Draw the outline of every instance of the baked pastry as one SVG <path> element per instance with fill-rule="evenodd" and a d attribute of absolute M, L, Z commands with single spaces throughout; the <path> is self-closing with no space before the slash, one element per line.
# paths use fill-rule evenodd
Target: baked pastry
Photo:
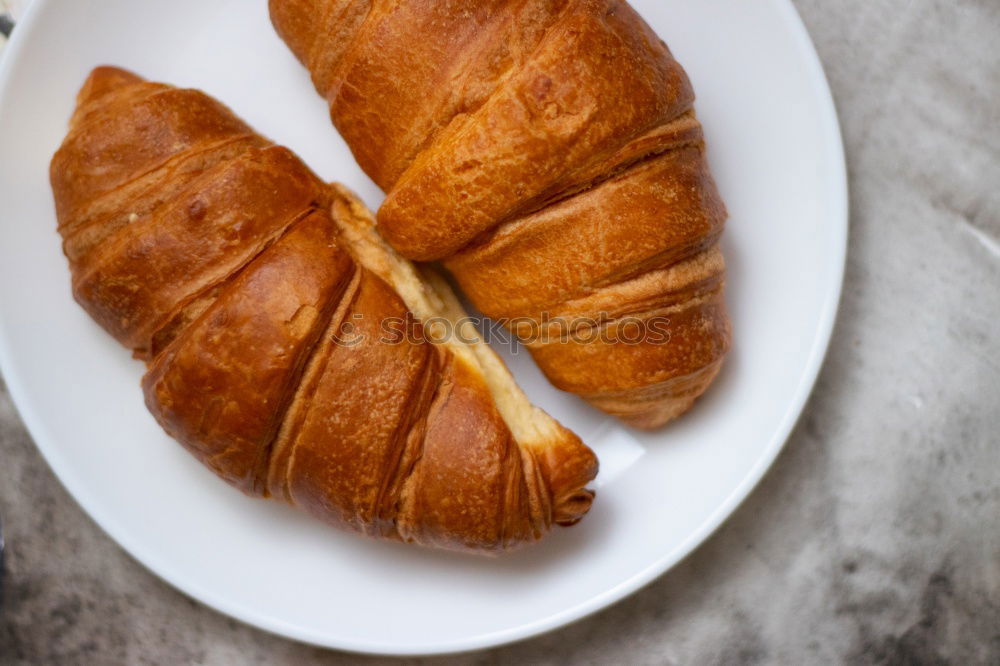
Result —
<path fill-rule="evenodd" d="M 284 500 L 330 522 L 370 535 L 454 550 L 498 553 L 541 538 L 553 524 L 572 525 L 588 511 L 594 494 L 585 488 L 598 470 L 594 455 L 576 436 L 527 401 L 501 361 L 463 324 L 456 300 L 440 277 L 423 278 L 379 239 L 368 211 L 344 188 L 325 185 L 289 151 L 259 136 L 217 101 L 200 92 L 145 81 L 127 71 L 103 66 L 93 71 L 81 91 L 68 135 L 51 162 L 51 181 L 75 297 L 99 324 L 149 365 L 143 381 L 147 405 L 162 427 L 219 476 L 249 495 Z M 465 326 L 460 343 L 450 325 Z"/>
<path fill-rule="evenodd" d="M 718 242 L 727 215 L 706 163 L 702 129 L 693 111 L 694 95 L 687 76 L 666 46 L 624 0 L 270 0 L 271 17 L 279 34 L 310 71 L 317 90 L 328 100 L 333 120 L 366 173 L 388 194 L 378 214 L 379 231 L 401 254 L 416 261 L 442 260 L 471 300 L 485 315 L 504 321 L 523 340 L 554 385 L 638 427 L 655 427 L 687 411 L 717 375 L 731 342 L 730 325 L 723 298 L 725 266 Z"/>

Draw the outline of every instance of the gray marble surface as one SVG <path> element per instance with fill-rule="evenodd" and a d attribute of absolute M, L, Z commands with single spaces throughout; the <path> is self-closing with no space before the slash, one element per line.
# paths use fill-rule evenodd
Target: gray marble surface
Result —
<path fill-rule="evenodd" d="M 1000 0 L 796 0 L 824 62 L 839 106 L 851 170 L 852 236 L 843 304 L 830 353 L 816 390 L 784 453 L 757 491 L 719 532 L 684 563 L 628 600 L 553 634 L 493 651 L 445 658 L 441 663 L 820 664 L 1000 664 L 1000 95 Z M 0 384 L 0 510 L 8 543 L 5 599 L 0 615 L 0 663 L 137 664 L 144 663 L 255 664 L 377 663 L 381 660 L 317 650 L 251 629 L 193 602 L 149 574 L 100 531 L 63 490 L 34 448 Z"/>

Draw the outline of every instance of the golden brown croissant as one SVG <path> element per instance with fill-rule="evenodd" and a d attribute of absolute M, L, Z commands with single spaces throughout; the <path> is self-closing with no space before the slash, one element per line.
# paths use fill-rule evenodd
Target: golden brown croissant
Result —
<path fill-rule="evenodd" d="M 552 383 L 639 427 L 655 427 L 686 411 L 713 380 L 731 343 L 730 326 L 723 299 L 725 266 L 717 243 L 727 216 L 706 163 L 702 129 L 693 112 L 694 94 L 685 73 L 666 47 L 624 0 L 269 0 L 273 23 L 330 104 L 332 118 L 367 174 L 388 194 L 378 214 L 379 231 L 402 255 L 415 260 L 443 260 L 475 306 L 519 333 Z"/>
<path fill-rule="evenodd" d="M 250 495 L 283 499 L 325 520 L 371 535 L 455 550 L 501 551 L 538 539 L 554 524 L 570 525 L 587 513 L 593 496 L 584 486 L 596 475 L 596 459 L 577 437 L 528 402 L 499 359 L 468 329 L 459 343 L 445 329 L 460 317 L 457 302 L 438 277 L 425 281 L 377 237 L 370 213 L 344 189 L 324 185 L 291 153 L 256 134 L 222 105 L 201 92 L 146 82 L 122 69 L 96 68 L 81 90 L 69 134 L 51 162 L 51 180 L 76 300 L 109 332 L 149 364 L 143 383 L 147 405 L 165 430 L 226 481 Z"/>

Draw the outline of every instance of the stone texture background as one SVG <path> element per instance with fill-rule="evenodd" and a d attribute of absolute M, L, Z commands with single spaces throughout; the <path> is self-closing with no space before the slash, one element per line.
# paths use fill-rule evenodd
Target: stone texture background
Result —
<path fill-rule="evenodd" d="M 809 405 L 778 464 L 734 518 L 687 561 L 627 601 L 558 632 L 502 649 L 441 659 L 444 664 L 536 663 L 723 664 L 1000 664 L 1000 85 L 1000 1 L 990 0 L 795 0 L 821 54 L 839 106 L 851 171 L 852 233 L 844 299 L 829 358 Z M 66 494 L 38 455 L 0 384 L 0 510 L 8 543 L 5 599 L 0 615 L 0 663 L 119 664 L 170 663 L 223 664 L 373 664 L 391 661 L 327 652 L 279 639 L 234 622 L 186 598 L 145 571 L 103 534 Z"/>

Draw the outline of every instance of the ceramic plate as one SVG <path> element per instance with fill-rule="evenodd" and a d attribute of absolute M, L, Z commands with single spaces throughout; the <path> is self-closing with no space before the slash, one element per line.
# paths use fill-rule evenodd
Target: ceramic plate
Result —
<path fill-rule="evenodd" d="M 488 647 L 553 629 L 617 601 L 666 571 L 703 541 L 741 502 L 775 459 L 811 390 L 830 338 L 842 280 L 847 230 L 845 168 L 836 115 L 820 63 L 796 12 L 787 0 L 638 0 L 633 3 L 669 44 L 694 81 L 714 172 L 732 215 L 723 245 L 729 262 L 728 295 L 735 326 L 735 348 L 716 385 L 687 418 L 656 433 L 634 432 L 548 386 L 526 354 L 505 354 L 521 384 L 535 401 L 578 433 L 602 458 L 598 497 L 591 514 L 577 527 L 558 530 L 540 545 L 499 559 L 459 556 L 370 541 L 326 527 L 277 503 L 249 500 L 217 479 L 162 433 L 145 409 L 138 383 L 143 367 L 96 326 L 71 299 L 67 266 L 61 252 L 47 177 L 48 161 L 65 133 L 77 89 L 95 64 L 119 64 L 151 79 L 203 89 L 226 103 L 260 131 L 296 151 L 325 178 L 344 182 L 377 207 L 381 196 L 354 163 L 303 70 L 271 30 L 264 0 L 36 0 L 19 26 L 0 63 L 0 360 L 11 393 L 35 441 L 62 482 L 90 515 L 137 560 L 184 592 L 224 613 L 285 636 L 325 646 L 372 653 L 425 654 Z"/>

